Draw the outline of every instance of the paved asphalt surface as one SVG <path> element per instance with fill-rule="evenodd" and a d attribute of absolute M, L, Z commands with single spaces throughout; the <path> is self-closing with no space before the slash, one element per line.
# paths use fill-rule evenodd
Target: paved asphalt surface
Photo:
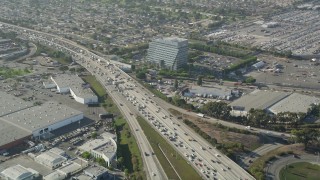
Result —
<path fill-rule="evenodd" d="M 269 164 L 266 171 L 267 177 L 268 180 L 279 180 L 280 178 L 279 174 L 282 168 L 283 168 L 287 165 L 294 163 L 301 162 L 305 162 L 316 163 L 320 165 L 320 160 L 319 156 L 315 155 L 310 155 L 310 154 L 308 155 L 301 155 L 297 158 L 292 155 L 284 157 L 278 160 L 272 162 L 272 164 Z"/>
<path fill-rule="evenodd" d="M 127 118 L 131 128 L 136 129 L 140 129 L 135 119 L 130 117 L 137 113 L 145 118 L 156 129 L 158 129 L 160 134 L 167 139 L 176 150 L 183 155 L 196 170 L 206 179 L 223 179 L 227 180 L 242 179 L 254 179 L 252 176 L 234 162 L 214 148 L 210 147 L 209 143 L 188 127 L 170 114 L 167 109 L 168 104 L 158 103 L 154 102 L 156 98 L 126 74 L 108 60 L 106 64 L 99 61 L 103 59 L 84 48 L 69 40 L 53 35 L 11 25 L 11 28 L 25 35 L 31 40 L 38 41 L 73 55 L 77 62 L 89 70 L 103 85 L 116 102 L 118 106 Z M 152 179 L 165 179 L 162 175 L 163 170 L 159 167 L 155 156 L 142 156 L 146 164 L 147 172 Z M 133 133 L 136 137 L 142 152 L 149 152 L 152 150 L 143 132 L 133 130 Z M 245 126 L 229 123 L 241 129 Z M 115 89 L 120 93 L 113 93 Z M 113 83 L 118 84 L 120 85 L 113 85 Z M 133 105 L 128 105 L 129 102 Z M 122 96 L 125 98 L 120 98 Z"/>
<path fill-rule="evenodd" d="M 249 167 L 250 163 L 250 161 L 254 161 L 268 152 L 280 147 L 283 146 L 282 144 L 278 143 L 268 143 L 270 144 L 265 144 L 262 146 L 256 149 L 243 157 L 242 156 L 242 160 L 240 166 L 246 169 Z"/>

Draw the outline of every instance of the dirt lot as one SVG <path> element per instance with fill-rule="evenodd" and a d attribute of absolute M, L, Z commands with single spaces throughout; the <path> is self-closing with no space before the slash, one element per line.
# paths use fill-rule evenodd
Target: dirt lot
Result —
<path fill-rule="evenodd" d="M 226 130 L 218 127 L 211 123 L 207 122 L 204 121 L 197 117 L 190 116 L 185 114 L 183 114 L 174 110 L 170 110 L 174 115 L 178 116 L 182 116 L 182 119 L 187 119 L 191 121 L 197 125 L 201 130 L 205 132 L 212 137 L 216 138 L 219 143 L 227 143 L 231 142 L 236 143 L 242 143 L 247 150 L 253 150 L 257 148 L 262 145 L 263 139 L 256 135 L 245 134 L 232 132 Z"/>

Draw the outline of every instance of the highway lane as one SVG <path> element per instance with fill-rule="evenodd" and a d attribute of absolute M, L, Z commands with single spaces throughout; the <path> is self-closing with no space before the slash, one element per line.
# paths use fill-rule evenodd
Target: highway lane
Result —
<path fill-rule="evenodd" d="M 75 44 L 70 44 L 66 42 L 61 42 L 61 38 L 56 39 L 56 37 L 50 34 L 49 38 L 50 40 L 45 39 L 45 36 L 43 40 L 41 41 L 46 42 L 47 45 L 52 46 L 61 50 L 65 51 L 74 56 L 78 56 L 82 54 L 81 56 L 86 56 L 86 58 L 90 59 L 87 63 L 97 62 L 100 57 L 94 54 L 89 52 L 84 48 L 78 46 L 74 48 Z M 202 147 L 207 147 L 208 143 L 192 131 L 189 130 L 190 136 L 194 137 L 198 141 L 187 144 L 194 149 L 194 151 L 200 155 L 204 154 L 209 157 L 213 158 L 214 157 L 214 153 L 209 152 L 202 150 Z M 251 176 L 229 159 L 221 155 L 222 159 L 223 159 L 223 163 L 228 164 L 235 165 L 232 169 L 232 170 L 236 171 L 238 176 L 235 177 L 238 177 L 244 175 L 244 179 L 255 179 Z M 130 77 L 118 68 L 114 66 L 113 70 L 116 70 L 119 74 L 125 78 L 126 78 Z M 229 175 L 233 180 L 234 178 L 234 173 L 231 173 L 227 170 L 223 176 L 228 178 L 229 180 Z M 96 67 L 92 72 L 93 74 L 97 76 L 102 75 L 97 73 L 96 72 L 98 67 Z M 34 35 L 31 39 L 35 40 L 40 38 L 36 35 Z M 141 88 L 136 88 L 139 92 L 143 92 L 146 91 Z M 106 70 L 104 73 L 111 75 L 109 76 L 113 76 L 107 72 L 111 70 L 110 69 Z M 179 129 L 179 135 L 183 130 L 185 131 L 188 129 Z M 118 78 L 114 77 L 113 81 L 114 83 L 117 79 Z M 87 65 L 83 63 L 84 68 Z M 178 120 L 174 118 L 173 119 L 178 122 Z M 36 30 L 31 32 L 36 33 Z M 187 140 L 182 138 L 182 140 L 186 141 Z M 204 158 L 205 159 L 207 160 L 211 158 Z M 200 147 L 199 145 L 206 145 Z M 213 151 L 217 152 L 219 151 L 215 150 Z M 169 129 L 169 127 L 171 126 L 167 125 Z M 69 49 L 67 48 L 65 47 L 69 47 Z M 26 30 L 25 28 L 22 29 Z M 133 81 L 136 83 L 138 82 Z"/>
<path fill-rule="evenodd" d="M 159 117 L 157 118 L 163 121 L 162 122 L 167 125 L 170 130 L 178 132 L 180 140 L 181 138 L 189 146 L 193 146 L 196 153 L 203 163 L 204 161 L 208 168 L 208 166 L 217 170 L 218 174 L 222 174 L 220 178 L 231 179 L 236 179 L 241 176 L 246 177 L 246 173 L 242 173 L 241 171 L 233 170 L 233 168 L 239 166 L 218 151 L 211 147 L 211 145 L 201 137 L 198 135 L 193 135 L 194 132 L 178 120 L 169 115 L 172 115 L 163 109 L 157 113 L 155 110 L 157 108 L 156 106 L 152 107 L 154 103 L 148 103 L 147 108 L 151 109 L 152 113 Z M 144 96 L 141 92 L 134 95 L 137 97 L 141 94 L 146 100 L 151 96 Z M 184 134 L 192 134 L 192 138 L 196 141 L 188 141 L 190 138 L 190 136 Z M 214 160 L 215 162 L 219 161 L 221 163 L 214 163 L 210 160 Z M 162 119 L 166 116 L 169 118 Z M 220 157 L 216 157 L 218 153 Z M 229 167 L 232 169 L 228 170 L 228 168 Z M 194 145 L 189 145 L 192 143 Z"/>
<path fill-rule="evenodd" d="M 250 163 L 250 161 L 254 161 L 265 154 L 269 152 L 282 146 L 283 146 L 283 144 L 277 143 L 268 143 L 270 144 L 265 144 L 262 146 L 256 149 L 243 157 L 243 158 L 240 165 L 241 166 L 246 169 L 249 167 Z"/>
<path fill-rule="evenodd" d="M 154 157 L 151 152 L 153 152 L 153 151 L 150 144 L 146 137 L 143 133 L 140 133 L 139 129 L 141 129 L 140 125 L 139 125 L 134 116 L 130 115 L 130 112 L 133 111 L 126 106 L 123 106 L 123 108 L 121 108 L 123 115 L 124 113 L 128 121 L 132 122 L 127 124 L 131 125 L 131 128 L 132 132 L 136 131 L 136 133 L 131 133 L 134 134 L 137 141 L 137 143 L 140 147 L 141 150 L 143 150 L 141 156 L 145 156 L 146 151 L 149 155 L 145 157 L 146 162 L 147 166 L 146 167 L 148 170 L 148 172 L 151 172 L 152 177 L 149 178 L 152 179 L 156 179 L 158 180 L 167 179 L 165 174 L 164 171 L 159 171 L 163 168 L 159 168 L 156 166 L 160 165 L 155 155 Z M 121 104 L 120 97 L 118 96 L 114 96 L 114 101 L 119 105 Z"/>
<path fill-rule="evenodd" d="M 248 176 L 248 173 L 242 170 L 239 171 L 236 167 L 238 167 L 239 166 L 227 157 L 222 154 L 218 151 L 214 150 L 215 149 L 211 150 L 204 151 L 201 147 L 203 147 L 209 150 L 210 144 L 197 134 L 192 131 L 188 126 L 186 126 L 177 119 L 172 116 L 170 117 L 170 113 L 165 110 L 168 108 L 164 108 L 159 112 L 163 113 L 160 118 L 161 120 L 161 117 L 165 116 L 169 117 L 170 121 L 174 122 L 176 125 L 180 125 L 175 127 L 178 130 L 180 135 L 181 133 L 183 138 L 184 132 L 191 135 L 196 141 L 197 142 L 192 142 L 196 144 L 195 148 L 196 152 L 200 152 L 198 153 L 206 155 L 204 159 L 208 160 L 208 159 L 212 158 L 215 162 L 217 161 L 224 162 L 217 166 L 218 163 L 212 166 L 217 170 L 223 168 L 227 170 L 227 167 L 230 167 L 231 169 L 230 173 L 234 176 L 232 177 L 226 177 L 229 179 L 234 179 L 237 177 L 241 177 L 241 176 L 245 177 Z M 135 98 L 136 97 L 140 95 L 144 97 L 144 99 L 149 99 L 150 101 L 155 99 L 149 91 L 146 91 L 148 92 L 135 94 Z M 152 105 L 157 103 L 146 104 L 148 108 L 152 108 Z M 221 157 L 217 158 L 216 156 L 218 153 Z M 191 136 L 187 136 L 184 138 L 189 138 Z M 233 170 L 234 166 L 236 170 L 234 172 Z M 153 114 L 158 114 L 154 112 L 153 112 Z M 185 139 L 183 139 L 187 142 L 189 142 Z M 169 107 L 167 106 L 161 106 L 164 107 Z"/>
<path fill-rule="evenodd" d="M 217 167 L 211 166 L 210 159 L 209 159 L 205 156 L 205 152 L 202 152 L 201 145 L 199 144 L 197 148 L 192 148 L 193 146 L 191 143 L 194 143 L 189 141 L 190 137 L 185 134 L 178 125 L 177 123 L 173 124 L 174 122 L 173 120 L 168 117 L 171 115 L 164 114 L 161 109 L 158 113 L 157 111 L 158 107 L 154 105 L 153 104 L 153 103 L 148 104 L 148 105 L 146 109 L 143 110 L 148 110 L 157 120 L 162 122 L 168 130 L 168 131 L 173 132 L 171 133 L 177 132 L 178 135 L 176 140 L 173 142 L 181 141 L 183 145 L 187 146 L 188 147 L 187 151 L 182 148 L 178 149 L 178 151 L 182 153 L 182 156 L 186 156 L 182 152 L 189 154 L 188 155 L 194 154 L 192 153 L 197 154 L 196 159 L 201 159 L 201 161 L 197 161 L 201 164 L 205 164 L 211 169 L 217 169 Z M 219 179 L 223 179 L 228 178 L 221 175 L 218 169 L 218 177 Z M 204 166 L 200 168 L 198 167 L 200 172 L 202 172 L 203 168 L 205 168 Z M 135 91 L 132 93 L 135 94 L 135 97 L 139 97 L 140 95 L 134 93 Z M 178 147 L 180 146 L 175 143 L 173 143 L 176 145 L 173 146 Z M 212 172 L 211 174 L 205 173 L 208 175 L 212 175 Z M 140 101 L 141 105 L 142 104 L 144 103 Z M 165 135 L 164 138 L 168 139 Z M 166 116 L 168 118 L 162 118 Z M 195 151 L 193 153 L 192 149 Z"/>
<path fill-rule="evenodd" d="M 221 168 L 223 175 L 219 175 L 219 171 L 217 175 L 222 179 L 237 179 L 242 176 L 244 177 L 244 180 L 248 175 L 251 179 L 255 179 L 247 173 L 247 172 L 242 169 L 238 170 L 239 169 L 237 164 L 236 164 L 225 156 L 220 153 L 204 151 L 201 147 L 208 147 L 209 145 L 208 143 L 192 131 L 188 129 L 190 134 L 195 134 L 196 139 L 197 141 L 189 144 L 187 143 L 187 139 L 183 138 L 182 139 L 185 143 L 183 144 L 188 144 L 188 146 L 191 146 L 196 153 L 201 157 L 201 161 L 206 161 L 205 165 L 206 164 L 209 164 L 211 166 L 210 169 L 213 169 L 211 164 L 209 160 L 215 158 L 218 153 L 222 160 L 218 162 L 222 162 L 219 166 L 219 168 Z M 128 90 L 127 94 L 129 94 L 133 97 L 137 98 L 139 102 L 147 107 L 147 109 L 151 108 L 152 104 L 144 104 L 142 98 L 139 96 L 145 92 L 141 89 L 137 89 L 137 84 L 136 82 L 131 84 L 132 89 L 136 89 L 134 90 Z M 156 115 L 158 113 L 153 110 L 151 112 L 158 120 L 162 121 L 160 116 Z M 92 64 L 90 65 L 94 66 L 99 69 L 100 73 L 102 64 L 97 63 L 99 64 Z M 118 79 L 124 79 L 127 77 L 121 77 L 121 73 L 117 78 Z M 107 73 L 114 70 L 115 69 L 109 69 L 109 71 L 106 71 L 102 73 Z M 171 130 L 173 129 L 169 126 L 171 125 L 166 124 L 167 128 Z M 210 175 L 212 175 L 206 171 L 206 172 L 205 176 Z M 227 167 L 229 167 L 232 169 L 229 171 L 227 171 Z M 217 165 L 214 165 L 215 169 L 218 169 Z M 203 172 L 203 169 L 199 168 L 199 171 Z M 129 84 L 130 82 L 126 81 L 125 83 Z M 148 98 L 150 97 L 145 96 L 144 99 Z M 179 123 L 180 123 L 177 119 L 175 120 Z M 179 133 L 183 134 L 183 131 Z M 237 169 L 234 171 L 233 173 L 233 169 Z M 166 113 L 169 115 L 167 111 Z"/>
<path fill-rule="evenodd" d="M 131 112 L 130 108 L 126 105 L 122 105 L 123 101 L 121 101 L 121 97 L 117 96 L 117 93 L 112 92 L 117 90 L 110 85 L 105 85 L 105 79 L 107 78 L 106 75 L 102 76 L 98 74 L 93 72 L 95 70 L 89 68 L 91 67 L 87 67 L 91 70 L 90 72 L 94 74 L 100 82 L 105 88 L 110 96 L 111 96 L 113 100 L 126 118 L 129 125 L 132 131 L 131 130 L 132 134 L 136 137 L 137 143 L 142 154 L 141 155 L 145 162 L 148 174 L 150 179 L 159 179 L 157 180 L 167 179 L 167 177 L 158 160 L 155 156 L 145 156 L 145 152 L 153 152 L 152 148 L 149 142 L 144 134 L 139 132 L 140 131 L 136 131 L 136 129 L 141 129 L 141 128 L 137 121 L 135 117 L 130 114 Z"/>
<path fill-rule="evenodd" d="M 219 172 L 217 174 L 213 172 L 210 175 L 210 172 L 206 170 L 206 174 L 204 176 L 205 178 L 208 174 L 209 178 L 211 176 L 218 175 L 220 180 L 221 179 L 237 179 L 241 173 L 234 173 L 226 172 L 227 170 L 227 165 L 224 164 L 225 161 L 229 161 L 233 162 L 229 159 L 222 159 L 225 158 L 224 156 L 219 154 L 222 158 L 221 162 L 219 159 L 220 164 L 218 168 L 216 165 L 212 166 L 211 163 L 214 163 L 209 160 L 215 158 L 216 154 L 212 153 L 208 153 L 208 151 L 201 150 L 203 146 L 198 142 L 206 143 L 200 138 L 202 137 L 196 137 L 199 138 L 197 142 L 188 142 L 187 138 L 182 136 L 182 138 L 181 138 L 184 142 L 184 144 L 188 144 L 188 146 L 192 147 L 193 150 L 197 155 L 202 162 L 200 162 L 207 165 L 207 167 L 206 168 L 211 170 L 215 169 Z M 143 91 L 139 90 L 130 90 L 126 91 L 126 93 L 131 95 L 131 96 L 136 98 L 136 101 L 140 101 L 140 105 L 143 104 L 143 100 L 149 98 L 145 95 L 143 99 L 140 97 L 144 95 L 141 95 Z M 106 74 L 113 71 L 115 69 L 110 69 L 107 71 L 101 72 L 103 68 L 101 68 L 103 64 L 96 63 L 98 64 L 92 64 L 91 62 L 90 66 L 94 67 L 94 70 L 98 68 L 99 73 L 106 73 Z M 145 104 L 145 105 L 149 110 L 151 107 L 151 114 L 159 120 L 161 121 L 162 117 L 159 116 L 155 110 L 157 107 L 152 108 L 152 104 Z M 166 124 L 166 127 L 172 131 L 174 131 L 174 127 L 173 129 L 170 124 Z M 137 88 L 135 83 L 134 83 L 129 86 Z M 120 79 L 126 77 L 119 77 L 122 75 L 120 75 L 116 78 Z M 203 169 L 198 167 L 199 171 L 203 172 Z M 191 131 L 190 131 L 189 130 L 190 134 L 195 133 Z M 197 145 L 196 146 L 192 143 L 196 143 Z M 245 177 L 248 175 L 246 174 L 243 176 Z M 131 82 L 127 82 L 128 85 Z M 165 120 L 163 123 L 167 123 Z M 183 134 L 183 131 L 179 133 Z M 206 156 L 202 155 L 206 153 Z M 221 168 L 221 170 L 217 170 L 219 168 L 219 169 Z M 211 158 L 207 158 L 210 157 L 211 155 Z M 135 88 L 130 88 L 133 89 Z"/>

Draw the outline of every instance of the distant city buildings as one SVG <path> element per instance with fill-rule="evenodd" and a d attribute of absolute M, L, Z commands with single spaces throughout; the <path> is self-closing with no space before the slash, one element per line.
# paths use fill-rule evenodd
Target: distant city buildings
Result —
<path fill-rule="evenodd" d="M 188 46 L 188 40 L 186 39 L 178 38 L 174 37 L 170 37 L 168 38 L 162 38 L 153 40 L 149 45 L 147 60 L 152 63 L 156 64 L 161 68 L 165 69 L 176 70 L 182 67 L 187 64 Z"/>

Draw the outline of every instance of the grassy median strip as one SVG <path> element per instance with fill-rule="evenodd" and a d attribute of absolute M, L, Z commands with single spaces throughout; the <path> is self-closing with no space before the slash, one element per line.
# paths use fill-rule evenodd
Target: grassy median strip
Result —
<path fill-rule="evenodd" d="M 155 154 L 160 162 L 169 179 L 179 179 L 179 178 L 171 166 L 170 163 L 171 163 L 182 179 L 188 179 L 197 180 L 202 178 L 200 176 L 193 168 L 181 155 L 177 153 L 171 145 L 156 131 L 141 117 L 137 117 L 137 119 L 141 127 L 148 139 L 153 149 Z M 164 152 L 164 154 L 160 151 L 159 145 Z M 168 158 L 170 162 L 166 159 L 166 157 Z"/>
<path fill-rule="evenodd" d="M 131 178 L 142 179 L 146 179 L 145 174 L 143 171 L 143 163 L 140 151 L 139 150 L 137 143 L 133 135 L 131 135 L 130 129 L 127 122 L 122 118 L 118 118 L 115 120 L 116 132 L 117 130 L 118 144 L 118 149 L 117 155 L 118 161 L 122 156 L 123 160 L 123 164 L 125 169 L 128 169 L 128 172 L 131 173 Z"/>
<path fill-rule="evenodd" d="M 120 115 L 121 114 L 119 109 L 118 108 L 114 103 L 111 98 L 111 97 L 108 96 L 104 88 L 100 83 L 94 76 L 90 75 L 91 76 L 86 76 L 82 77 L 84 81 L 90 84 L 92 88 L 92 89 L 98 97 L 100 104 L 103 107 L 108 111 L 106 112 L 112 113 L 116 115 Z"/>
<path fill-rule="evenodd" d="M 107 111 L 116 115 L 117 115 L 115 119 L 114 124 L 116 130 L 117 136 L 117 151 L 118 167 L 126 172 L 131 179 L 146 179 L 145 171 L 144 173 L 143 168 L 143 163 L 140 151 L 137 143 L 134 137 L 131 133 L 131 131 L 128 124 L 124 118 L 122 118 L 120 111 L 109 96 L 107 94 L 104 88 L 100 83 L 94 76 L 86 76 L 82 77 L 84 81 L 90 84 L 92 89 L 99 98 L 100 105 L 104 107 Z"/>

